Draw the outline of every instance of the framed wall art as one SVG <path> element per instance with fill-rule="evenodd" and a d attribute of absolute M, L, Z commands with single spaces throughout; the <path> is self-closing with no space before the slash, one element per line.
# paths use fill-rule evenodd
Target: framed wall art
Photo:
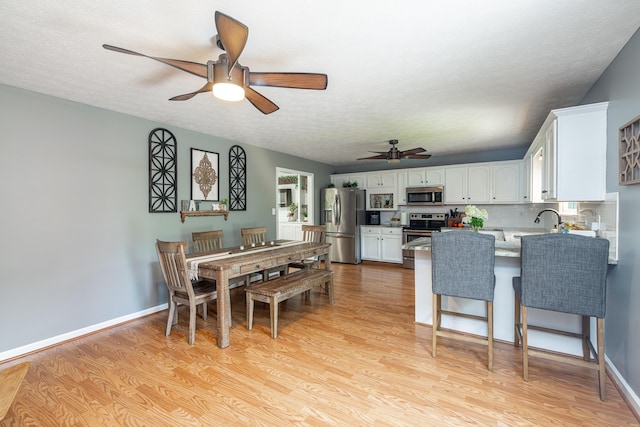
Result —
<path fill-rule="evenodd" d="M 201 201 L 219 201 L 219 155 L 217 153 L 191 148 L 191 199 Z"/>
<path fill-rule="evenodd" d="M 246 192 L 247 188 L 246 179 L 246 153 L 239 145 L 233 145 L 229 152 L 229 177 L 230 199 L 230 210 L 237 211 L 242 211 L 246 210 Z"/>
<path fill-rule="evenodd" d="M 150 132 L 148 139 L 149 149 L 149 213 L 172 212 L 177 212 L 177 142 L 175 137 L 170 131 L 160 128 L 156 128 Z"/>
<path fill-rule="evenodd" d="M 640 183 L 640 115 L 628 123 L 619 128 L 619 184 L 622 185 L 636 184 Z"/>

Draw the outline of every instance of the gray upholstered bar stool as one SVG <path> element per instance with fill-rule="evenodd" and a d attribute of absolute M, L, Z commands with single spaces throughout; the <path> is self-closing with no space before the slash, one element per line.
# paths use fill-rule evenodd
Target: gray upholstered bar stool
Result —
<path fill-rule="evenodd" d="M 553 234 L 522 236 L 521 249 L 521 277 L 513 277 L 513 286 L 515 293 L 515 326 L 514 345 L 523 344 L 523 379 L 528 382 L 528 356 L 532 355 L 558 361 L 565 361 L 574 365 L 599 368 L 599 378 L 600 398 L 605 401 L 606 395 L 604 356 L 604 320 L 606 309 L 606 277 L 608 266 L 609 240 L 604 239 L 573 235 Z M 533 329 L 582 339 L 583 360 L 528 349 L 528 329 Z M 582 333 L 574 333 L 556 329 L 539 327 L 528 324 L 528 308 L 535 308 L 573 314 L 582 316 Z M 590 317 L 597 317 L 597 352 L 590 339 Z M 596 357 L 592 360 L 591 353 Z"/>
<path fill-rule="evenodd" d="M 494 266 L 495 262 L 495 236 L 469 231 L 453 231 L 432 234 L 432 283 L 433 303 L 432 355 L 436 358 L 436 349 L 437 337 L 441 336 L 488 345 L 487 358 L 488 369 L 492 371 L 493 363 L 493 304 L 495 284 Z M 487 338 L 475 337 L 441 330 L 441 320 L 442 314 L 470 318 L 487 322 L 488 333 Z M 487 316 L 481 316 L 446 310 L 442 310 L 442 296 L 458 297 L 486 301 L 487 309 Z"/>

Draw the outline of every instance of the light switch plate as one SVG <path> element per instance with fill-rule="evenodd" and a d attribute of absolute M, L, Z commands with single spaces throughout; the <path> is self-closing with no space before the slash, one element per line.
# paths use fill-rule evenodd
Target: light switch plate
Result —
<path fill-rule="evenodd" d="M 274 208 L 272 208 L 272 215 L 275 216 L 276 214 L 276 209 Z"/>

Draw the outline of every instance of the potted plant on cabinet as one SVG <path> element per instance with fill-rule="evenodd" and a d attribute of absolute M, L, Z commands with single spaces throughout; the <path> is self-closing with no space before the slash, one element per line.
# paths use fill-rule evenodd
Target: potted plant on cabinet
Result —
<path fill-rule="evenodd" d="M 303 219 L 304 222 L 307 222 L 308 216 L 308 212 L 305 210 L 301 212 Z"/>
<path fill-rule="evenodd" d="M 288 215 L 289 221 L 295 221 L 295 215 L 297 208 L 298 207 L 296 203 L 291 203 L 288 207 L 289 211 Z"/>
<path fill-rule="evenodd" d="M 225 199 L 221 199 L 219 203 L 219 208 L 224 211 L 228 210 L 228 204 L 229 202 L 227 198 L 223 198 Z"/>

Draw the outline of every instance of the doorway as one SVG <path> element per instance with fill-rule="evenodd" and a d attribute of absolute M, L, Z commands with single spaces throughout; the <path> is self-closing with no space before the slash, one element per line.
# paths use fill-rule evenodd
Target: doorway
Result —
<path fill-rule="evenodd" d="M 277 238 L 280 239 L 302 240 L 302 225 L 307 224 L 312 225 L 314 222 L 314 174 L 312 173 L 277 167 L 276 170 L 276 194 Z"/>

